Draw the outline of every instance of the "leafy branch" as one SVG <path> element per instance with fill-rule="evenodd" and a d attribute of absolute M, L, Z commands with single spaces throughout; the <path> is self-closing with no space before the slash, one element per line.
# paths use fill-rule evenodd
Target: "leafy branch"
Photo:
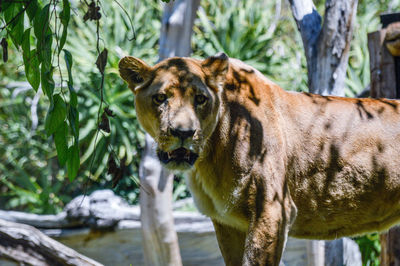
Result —
<path fill-rule="evenodd" d="M 3 59 L 5 63 L 8 58 L 8 38 L 22 53 L 26 78 L 36 93 L 40 87 L 50 102 L 45 121 L 45 130 L 48 137 L 52 136 L 56 147 L 57 155 L 60 166 L 66 166 L 70 181 L 74 180 L 80 167 L 79 124 L 78 97 L 74 85 L 72 72 L 73 62 L 73 56 L 64 46 L 67 40 L 69 23 L 71 14 L 70 0 L 51 0 L 46 4 L 38 0 L 26 1 L 0 1 L 0 34 L 5 35 L 0 44 L 3 50 Z M 100 51 L 100 26 L 101 12 L 99 0 L 93 0 L 89 3 L 84 1 L 88 8 L 83 17 L 84 22 L 96 21 L 96 47 L 98 55 L 96 65 L 101 75 L 100 92 L 100 101 L 97 116 L 97 128 L 95 146 L 96 150 L 97 136 L 105 123 L 109 123 L 108 117 L 103 110 L 103 105 L 109 106 L 104 101 L 104 90 L 105 70 L 107 62 L 108 52 L 106 48 Z M 67 81 L 63 77 L 60 56 L 63 52 L 64 65 L 68 75 Z M 95 155 L 94 150 L 90 168 L 92 168 Z M 55 70 L 58 70 L 59 77 L 54 76 Z M 29 24 L 23 24 L 27 16 Z M 127 15 L 126 10 L 118 3 Z M 112 147 L 109 148 L 113 152 Z M 133 25 L 131 21 L 132 30 Z"/>
<path fill-rule="evenodd" d="M 26 78 L 34 90 L 37 92 L 40 86 L 50 103 L 45 122 L 45 130 L 48 136 L 52 136 L 54 140 L 60 165 L 62 166 L 66 165 L 69 178 L 72 181 L 77 175 L 80 163 L 79 160 L 79 114 L 77 108 L 77 95 L 73 86 L 72 69 L 72 56 L 69 51 L 63 48 L 66 42 L 70 13 L 70 4 L 68 0 L 63 0 L 61 4 L 58 0 L 52 0 L 48 3 L 44 5 L 36 0 L 30 1 L 14 1 L 2 2 L 0 8 L 0 16 L 4 22 L 0 31 L 6 31 L 6 36 L 10 38 L 16 48 L 21 49 L 25 70 Z M 57 67 L 61 73 L 61 69 L 59 57 L 62 50 L 64 54 L 65 65 L 68 72 L 68 92 L 64 92 L 62 74 L 60 79 L 61 89 L 56 89 L 53 73 Z M 57 41 L 56 47 L 58 61 L 56 66 L 53 65 L 55 49 L 53 43 L 54 37 Z M 59 20 L 62 30 L 61 37 L 57 34 L 57 20 Z M 28 25 L 24 24 L 25 16 L 28 16 Z M 53 16 L 55 20 L 55 24 L 50 24 Z M 59 4 L 60 8 L 56 8 Z"/>

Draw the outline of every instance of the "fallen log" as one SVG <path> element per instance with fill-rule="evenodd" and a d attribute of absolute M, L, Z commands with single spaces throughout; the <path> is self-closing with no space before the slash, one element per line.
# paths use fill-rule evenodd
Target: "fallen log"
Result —
<path fill-rule="evenodd" d="M 0 262 L 2 261 L 16 262 L 20 265 L 49 266 L 66 265 L 83 265 L 100 266 L 101 264 L 52 239 L 37 229 L 31 226 L 7 221 L 0 219 Z"/>

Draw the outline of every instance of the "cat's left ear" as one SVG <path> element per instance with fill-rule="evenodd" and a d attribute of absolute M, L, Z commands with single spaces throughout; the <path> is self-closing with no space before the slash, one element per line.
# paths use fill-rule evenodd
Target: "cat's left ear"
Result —
<path fill-rule="evenodd" d="M 225 53 L 221 52 L 213 56 L 211 56 L 202 61 L 202 68 L 208 79 L 209 84 L 211 87 L 218 88 L 222 86 L 225 81 L 227 72 L 228 72 L 229 66 L 229 58 Z"/>

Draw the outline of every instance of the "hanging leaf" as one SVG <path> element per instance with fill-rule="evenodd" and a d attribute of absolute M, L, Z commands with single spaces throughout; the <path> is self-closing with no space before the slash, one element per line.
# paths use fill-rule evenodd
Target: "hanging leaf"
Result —
<path fill-rule="evenodd" d="M 126 160 L 125 156 L 120 162 L 120 166 L 118 166 L 112 153 L 110 153 L 107 165 L 108 171 L 107 169 L 107 174 L 110 174 L 112 177 L 112 188 L 115 188 L 119 182 L 123 177 L 126 170 L 126 166 L 125 164 Z"/>
<path fill-rule="evenodd" d="M 36 11 L 40 13 L 39 14 L 35 16 L 33 25 L 34 27 L 34 32 L 37 39 L 37 48 L 39 59 L 39 61 L 43 61 L 43 52 L 46 52 L 44 47 L 49 47 L 51 48 L 51 45 L 49 46 L 49 41 L 47 41 L 47 46 L 46 44 L 45 46 L 46 36 L 51 35 L 51 32 L 49 26 L 49 14 L 50 4 L 47 4 L 43 9 Z M 50 52 L 51 54 L 51 50 L 50 48 Z"/>
<path fill-rule="evenodd" d="M 65 120 L 66 116 L 66 105 L 64 101 L 60 95 L 56 93 L 53 97 L 53 101 L 49 108 L 49 110 L 46 117 L 45 125 L 45 129 L 47 133 L 49 136 L 55 132 L 63 121 Z"/>
<path fill-rule="evenodd" d="M 77 141 L 79 140 L 79 114 L 76 108 L 71 106 L 69 108 L 69 113 L 68 118 L 71 129 L 76 142 Z"/>
<path fill-rule="evenodd" d="M 77 142 L 75 142 L 68 150 L 67 169 L 69 180 L 72 182 L 76 177 L 79 169 L 80 163 L 79 151 L 79 147 Z"/>
<path fill-rule="evenodd" d="M 45 67 L 46 72 L 47 71 L 51 70 L 52 66 L 52 57 L 53 53 L 52 52 L 52 48 L 53 36 L 51 32 L 45 36 L 43 44 L 41 47 L 42 47 L 41 55 L 42 61 L 42 67 Z"/>
<path fill-rule="evenodd" d="M 50 70 L 46 70 L 46 68 L 42 66 L 41 69 L 41 81 L 42 89 L 46 95 L 50 98 L 51 98 L 55 87 L 55 83 L 53 79 L 53 73 L 54 69 L 52 66 Z"/>
<path fill-rule="evenodd" d="M 63 48 L 64 54 L 64 58 L 65 60 L 68 73 L 68 77 L 71 83 L 72 85 L 73 83 L 72 74 L 71 70 L 73 62 L 72 60 L 72 56 L 70 52 L 68 50 L 64 49 Z"/>
<path fill-rule="evenodd" d="M 36 49 L 30 50 L 30 32 L 31 28 L 27 28 L 29 29 L 26 29 L 23 35 L 23 39 L 21 47 L 22 47 L 23 55 L 23 62 L 24 62 L 26 78 L 34 90 L 37 91 L 39 87 L 40 83 L 40 74 L 39 76 L 40 71 L 39 66 L 40 64 Z"/>
<path fill-rule="evenodd" d="M 3 38 L 1 41 L 1 43 L 0 43 L 2 47 L 3 53 L 3 61 L 6 62 L 8 61 L 8 43 L 6 39 L 7 38 Z"/>
<path fill-rule="evenodd" d="M 28 57 L 25 56 L 29 56 L 30 52 L 30 32 L 31 28 L 27 28 L 29 29 L 26 29 L 23 35 L 23 41 L 21 46 L 23 53 L 24 59 L 25 61 Z"/>
<path fill-rule="evenodd" d="M 107 164 L 108 168 L 107 173 L 108 174 L 114 175 L 118 170 L 118 167 L 115 161 L 115 159 L 112 153 L 110 153 Z"/>
<path fill-rule="evenodd" d="M 101 74 L 104 74 L 105 67 L 107 62 L 108 52 L 108 51 L 105 47 L 104 49 L 99 55 L 96 61 L 96 65 L 99 70 Z"/>
<path fill-rule="evenodd" d="M 37 56 L 37 52 L 35 48 L 33 50 L 29 52 L 29 56 L 24 56 L 24 65 L 25 67 L 26 77 L 28 81 L 34 90 L 37 91 L 39 87 L 40 83 L 40 71 L 39 64 L 40 66 L 39 60 Z"/>
<path fill-rule="evenodd" d="M 63 48 L 64 53 L 64 57 L 67 69 L 68 75 L 68 86 L 70 94 L 70 102 L 71 106 L 76 107 L 77 107 L 77 95 L 75 90 L 73 86 L 72 67 L 73 62 L 71 53 L 68 50 L 64 49 Z"/>
<path fill-rule="evenodd" d="M 26 12 L 30 21 L 33 22 L 34 18 L 37 16 L 37 12 L 41 10 L 40 9 L 37 1 L 30 1 L 26 3 L 25 4 Z"/>
<path fill-rule="evenodd" d="M 99 124 L 98 128 L 108 133 L 110 133 L 110 127 L 109 120 L 105 112 L 104 111 L 101 117 L 101 122 Z"/>
<path fill-rule="evenodd" d="M 113 111 L 107 107 L 106 108 L 105 106 L 104 111 L 107 115 L 111 117 L 115 117 L 115 115 Z"/>
<path fill-rule="evenodd" d="M 125 163 L 126 159 L 125 156 L 120 162 L 120 167 L 119 167 L 117 172 L 114 175 L 112 181 L 112 188 L 114 188 L 118 185 L 119 181 L 123 178 L 126 171 L 126 167 Z"/>
<path fill-rule="evenodd" d="M 70 102 L 71 106 L 75 107 L 76 109 L 77 105 L 77 95 L 75 90 L 70 82 L 68 80 L 68 86 L 70 94 Z"/>
<path fill-rule="evenodd" d="M 97 4 L 93 1 L 89 4 L 88 9 L 83 18 L 85 22 L 88 20 L 99 20 L 101 18 L 100 7 L 95 5 Z"/>
<path fill-rule="evenodd" d="M 68 126 L 66 122 L 64 120 L 64 122 L 60 124 L 56 131 L 54 133 L 54 139 L 57 152 L 57 154 L 58 160 L 61 166 L 64 166 L 67 160 L 68 156 L 67 136 L 68 134 Z"/>
<path fill-rule="evenodd" d="M 12 2 L 4 11 L 4 16 L 6 24 L 8 29 L 7 31 L 11 37 L 12 40 L 15 46 L 17 47 L 21 45 L 23 39 L 24 27 L 24 9 L 22 4 L 20 3 L 16 3 Z"/>
<path fill-rule="evenodd" d="M 36 12 L 40 12 L 39 14 L 35 16 L 33 26 L 34 24 L 34 31 L 35 35 L 39 42 L 42 42 L 44 37 L 46 34 L 49 27 L 49 16 L 50 4 L 48 4 L 42 8 L 40 11 L 40 9 Z"/>
<path fill-rule="evenodd" d="M 62 34 L 60 39 L 59 48 L 59 53 L 60 53 L 66 41 L 67 34 L 67 30 L 70 17 L 70 5 L 69 0 L 63 0 L 63 9 L 60 15 L 61 23 L 63 25 L 63 29 Z"/>

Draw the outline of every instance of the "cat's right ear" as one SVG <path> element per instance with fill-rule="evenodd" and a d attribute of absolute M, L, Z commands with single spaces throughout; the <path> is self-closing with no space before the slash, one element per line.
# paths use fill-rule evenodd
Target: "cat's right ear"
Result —
<path fill-rule="evenodd" d="M 130 56 L 126 56 L 120 60 L 119 65 L 119 71 L 121 78 L 125 80 L 128 84 L 129 88 L 136 94 L 140 88 L 141 88 L 145 85 L 151 80 L 152 76 L 152 70 L 150 66 L 146 64 L 143 60 Z"/>

